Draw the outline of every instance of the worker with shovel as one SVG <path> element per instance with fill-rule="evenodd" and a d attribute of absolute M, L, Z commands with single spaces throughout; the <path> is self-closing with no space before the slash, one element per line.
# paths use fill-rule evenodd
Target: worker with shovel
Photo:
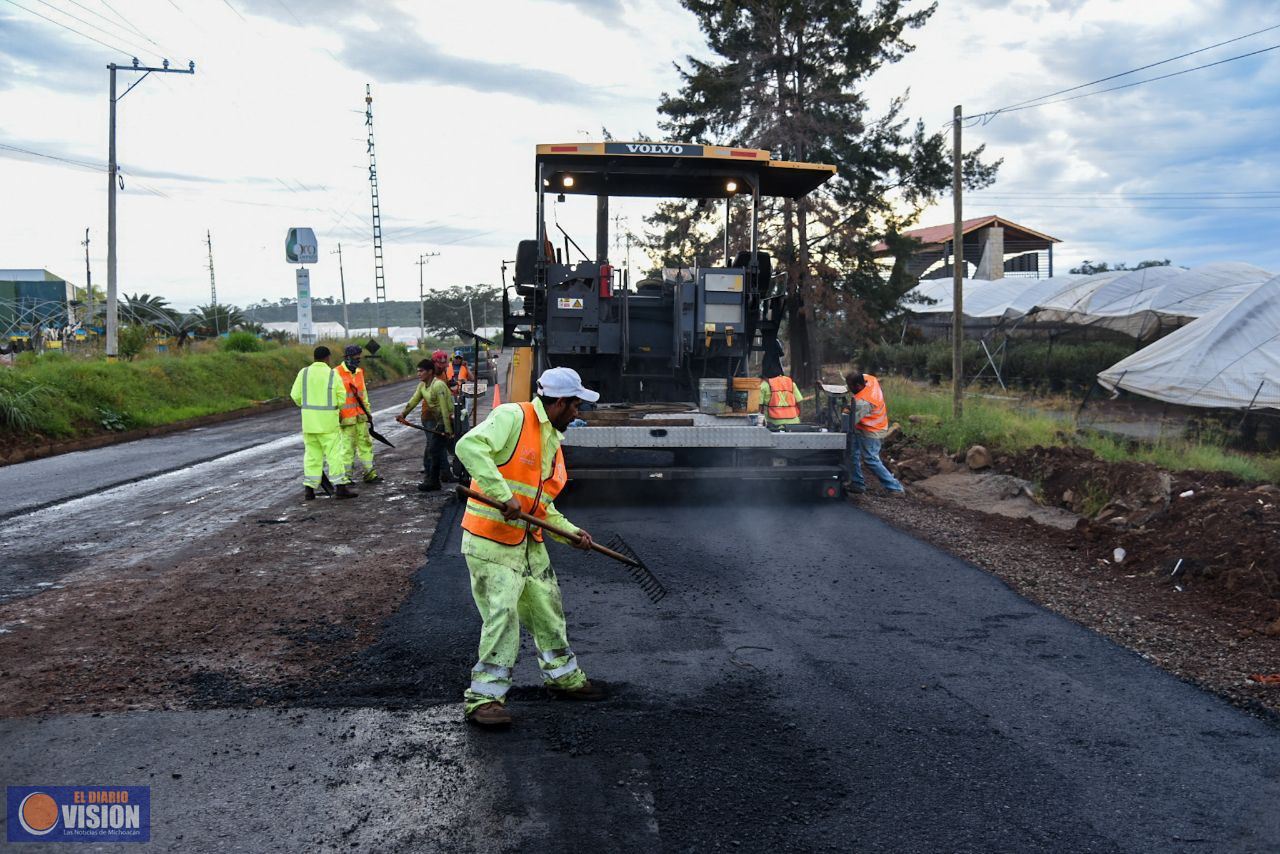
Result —
<path fill-rule="evenodd" d="M 537 380 L 538 397 L 532 402 L 499 405 L 481 423 L 458 441 L 455 452 L 472 476 L 473 487 L 504 506 L 501 511 L 474 499 L 468 501 L 463 519 L 462 550 L 469 568 L 473 597 L 483 622 L 477 662 L 464 697 L 466 719 L 484 726 L 505 726 L 513 720 L 504 705 L 519 650 L 521 624 L 533 634 L 545 685 L 554 697 L 575 700 L 601 700 L 606 693 L 587 679 L 569 645 L 560 590 L 545 547 L 543 531 L 516 518 L 522 512 L 578 535 L 577 541 L 566 541 L 580 549 L 592 549 L 591 535 L 568 522 L 552 503 L 568 480 L 560 445 L 564 430 L 576 416 L 580 402 L 597 402 L 599 394 L 584 387 L 577 372 L 568 368 L 550 368 Z"/>
<path fill-rule="evenodd" d="M 301 411 L 304 446 L 304 494 L 306 500 L 314 500 L 316 487 L 320 487 L 326 464 L 332 481 L 336 486 L 336 498 L 345 499 L 358 497 L 349 487 L 340 446 L 342 442 L 339 423 L 339 413 L 344 401 L 341 381 L 328 363 L 331 352 L 326 346 L 317 346 L 313 352 L 313 362 L 299 371 L 291 390 L 291 397 Z"/>
<path fill-rule="evenodd" d="M 448 451 L 453 440 L 453 402 L 447 386 L 437 374 L 437 364 L 431 360 L 423 359 L 418 363 L 417 372 L 419 383 L 413 395 L 396 420 L 405 426 L 414 426 L 407 419 L 408 414 L 421 402 L 422 429 L 427 433 L 423 459 L 424 479 L 417 487 L 420 492 L 438 491 L 441 487 L 441 473 L 448 470 Z"/>
<path fill-rule="evenodd" d="M 360 346 L 352 344 L 344 348 L 344 360 L 335 370 L 345 389 L 345 399 L 340 414 L 340 427 L 343 439 L 342 448 L 344 466 L 348 481 L 354 480 L 355 462 L 359 458 L 364 470 L 363 479 L 364 483 L 378 483 L 383 480 L 376 471 L 373 461 L 373 444 L 370 432 L 371 425 L 368 413 L 370 406 L 364 373 L 360 365 L 362 355 Z"/>

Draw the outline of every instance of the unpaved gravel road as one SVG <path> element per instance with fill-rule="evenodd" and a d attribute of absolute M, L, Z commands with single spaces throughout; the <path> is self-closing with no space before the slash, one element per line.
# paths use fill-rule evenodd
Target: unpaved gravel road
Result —
<path fill-rule="evenodd" d="M 478 624 L 458 546 L 457 505 L 412 493 L 420 446 L 397 429 L 403 448 L 384 457 L 391 481 L 343 504 L 297 501 L 294 451 L 255 463 L 227 458 L 193 476 L 240 473 L 252 487 L 211 494 L 201 501 L 136 484 L 88 565 L 51 573 L 57 585 L 0 606 L 0 621 L 21 607 L 32 617 L 0 637 L 0 783 L 152 785 L 155 850 L 298 851 L 732 850 L 737 851 L 1273 851 L 1280 847 L 1280 731 L 1167 674 L 1110 641 L 1024 600 L 995 578 L 843 503 L 672 501 L 669 493 L 625 497 L 571 490 L 562 503 L 568 516 L 601 538 L 620 532 L 672 591 L 658 607 L 605 558 L 554 546 L 574 647 L 589 675 L 612 685 L 613 697 L 602 704 L 558 704 L 542 696 L 527 641 L 511 702 L 518 721 L 510 733 L 479 732 L 461 723 L 459 695 L 474 659 Z M 183 516 L 181 547 L 158 551 L 128 523 L 213 506 L 204 516 Z M 334 552 L 362 528 L 370 554 Z M 122 567 L 136 550 L 148 551 L 145 562 Z M 439 523 L 423 564 L 425 539 Z"/>

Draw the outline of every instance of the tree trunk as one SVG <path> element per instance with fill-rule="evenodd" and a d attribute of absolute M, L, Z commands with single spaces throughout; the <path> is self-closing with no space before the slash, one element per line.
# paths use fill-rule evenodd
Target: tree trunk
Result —
<path fill-rule="evenodd" d="M 810 293 L 810 284 L 808 278 L 809 257 L 807 243 L 807 206 L 803 198 L 798 201 L 796 215 L 797 252 L 795 265 L 796 273 L 796 287 L 795 312 L 789 315 L 791 319 L 790 333 L 792 356 L 791 376 L 796 383 L 803 387 L 811 386 L 815 381 L 819 368 L 815 362 L 814 341 L 810 321 L 810 312 L 806 298 Z"/>

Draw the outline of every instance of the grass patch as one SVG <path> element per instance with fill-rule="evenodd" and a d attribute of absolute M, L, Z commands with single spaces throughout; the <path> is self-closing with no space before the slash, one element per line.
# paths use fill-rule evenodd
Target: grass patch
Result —
<path fill-rule="evenodd" d="M 177 353 L 131 362 L 65 358 L 32 360 L 13 370 L 0 372 L 0 438 L 22 441 L 35 438 L 66 439 L 139 427 L 160 426 L 189 418 L 242 409 L 264 400 L 287 397 L 297 371 L 311 361 L 311 346 L 273 347 L 262 352 L 223 352 Z M 406 377 L 412 370 L 409 352 L 401 345 L 384 346 L 377 359 L 365 359 L 363 365 L 370 380 Z M 341 352 L 340 344 L 329 346 Z"/>
<path fill-rule="evenodd" d="M 1139 443 L 1090 432 L 1080 435 L 1078 443 L 1092 450 L 1099 458 L 1110 461 L 1133 461 L 1150 463 L 1172 471 L 1209 471 L 1229 473 L 1248 481 L 1262 481 L 1280 483 L 1280 457 L 1273 455 L 1252 455 L 1229 451 L 1219 447 L 1195 442 L 1166 440 L 1156 443 Z"/>
<path fill-rule="evenodd" d="M 1215 445 L 1183 440 L 1166 440 L 1156 443 L 1142 443 L 1092 432 L 1077 432 L 1072 419 L 1056 419 L 1049 415 L 1019 410 L 1017 402 L 971 397 L 965 398 L 963 418 L 954 421 L 949 389 L 932 389 L 895 376 L 882 379 L 891 419 L 900 422 L 905 435 L 928 445 L 940 446 L 952 453 L 976 444 L 1007 452 L 1018 452 L 1038 445 L 1045 446 L 1076 444 L 1092 450 L 1099 458 L 1114 462 L 1145 462 L 1173 471 L 1227 472 L 1248 481 L 1280 482 L 1280 455 L 1253 455 L 1230 451 Z M 921 416 L 917 423 L 910 422 L 911 415 Z"/>
<path fill-rule="evenodd" d="M 962 418 L 958 421 L 952 418 L 952 403 L 949 391 L 932 390 L 897 377 L 885 377 L 882 382 L 891 418 L 900 422 L 906 434 L 927 444 L 940 446 L 952 452 L 963 450 L 976 443 L 1007 451 L 1019 451 L 1038 445 L 1062 444 L 1060 434 L 1072 426 L 1048 416 L 1020 412 L 1004 402 L 982 398 L 966 398 Z M 910 423 L 911 415 L 919 416 L 919 423 Z"/>

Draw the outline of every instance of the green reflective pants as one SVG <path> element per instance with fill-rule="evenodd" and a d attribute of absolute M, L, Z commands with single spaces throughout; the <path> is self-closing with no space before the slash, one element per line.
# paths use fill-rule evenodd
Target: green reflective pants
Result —
<path fill-rule="evenodd" d="M 341 451 L 342 439 L 340 432 L 336 430 L 328 433 L 303 433 L 304 449 L 304 457 L 303 462 L 304 472 L 303 485 L 318 490 L 327 463 L 331 482 L 336 485 L 349 483 L 345 470 Z"/>
<path fill-rule="evenodd" d="M 531 632 L 539 653 L 538 663 L 546 684 L 570 690 L 588 681 L 568 643 L 561 596 L 554 570 L 549 566 L 544 572 L 527 575 L 505 566 L 467 555 L 473 596 L 483 622 L 477 662 L 471 673 L 471 683 L 464 695 L 466 714 L 488 702 L 505 702 L 519 650 L 521 624 Z"/>
<path fill-rule="evenodd" d="M 375 472 L 373 461 L 373 450 L 372 439 L 368 431 L 368 422 L 362 420 L 351 424 L 341 426 L 342 443 L 341 441 L 342 465 L 348 482 L 354 482 L 355 478 L 354 464 L 357 457 L 361 462 L 366 477 L 371 477 Z"/>

